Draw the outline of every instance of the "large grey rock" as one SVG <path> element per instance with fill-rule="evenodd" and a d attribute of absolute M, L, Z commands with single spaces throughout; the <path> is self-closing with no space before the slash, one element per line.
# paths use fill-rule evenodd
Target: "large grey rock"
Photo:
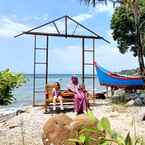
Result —
<path fill-rule="evenodd" d="M 143 102 L 141 98 L 136 98 L 134 101 L 134 105 L 141 106 L 143 105 Z"/>
<path fill-rule="evenodd" d="M 142 101 L 145 106 L 145 96 L 142 100 Z"/>
<path fill-rule="evenodd" d="M 128 94 L 128 99 L 130 100 L 134 100 L 139 97 L 139 94 L 135 93 L 132 93 Z"/>
<path fill-rule="evenodd" d="M 143 93 L 142 92 L 139 96 L 139 98 L 144 99 L 145 98 L 145 94 Z"/>

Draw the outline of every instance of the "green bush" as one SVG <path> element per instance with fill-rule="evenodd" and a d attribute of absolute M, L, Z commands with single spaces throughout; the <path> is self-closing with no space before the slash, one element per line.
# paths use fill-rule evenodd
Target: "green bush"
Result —
<path fill-rule="evenodd" d="M 0 72 L 0 105 L 7 105 L 13 102 L 15 99 L 13 95 L 13 91 L 14 89 L 19 87 L 23 85 L 25 82 L 26 84 L 26 79 L 23 74 L 19 73 L 14 73 L 12 72 L 8 69 L 5 70 Z"/>
<path fill-rule="evenodd" d="M 116 131 L 112 130 L 111 125 L 108 119 L 104 117 L 97 121 L 96 127 L 92 128 L 83 128 L 78 132 L 78 136 L 76 136 L 76 138 L 69 139 L 69 141 L 76 143 L 74 144 L 76 145 L 145 145 L 143 138 L 136 137 L 135 139 L 131 138 L 130 133 L 127 133 L 126 137 L 124 137 Z M 94 115 L 91 111 L 89 111 L 85 114 L 90 118 L 91 121 L 95 121 L 96 119 Z M 88 132 L 95 133 L 95 137 L 90 134 L 88 136 Z M 94 141 L 94 143 L 92 144 L 91 141 Z"/>

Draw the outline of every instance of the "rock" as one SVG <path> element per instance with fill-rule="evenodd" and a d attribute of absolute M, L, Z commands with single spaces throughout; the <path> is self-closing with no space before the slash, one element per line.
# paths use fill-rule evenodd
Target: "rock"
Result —
<path fill-rule="evenodd" d="M 145 96 L 142 101 L 145 106 Z"/>
<path fill-rule="evenodd" d="M 128 99 L 130 100 L 134 100 L 139 97 L 139 94 L 135 93 L 132 93 L 128 94 Z"/>
<path fill-rule="evenodd" d="M 18 127 L 18 125 L 13 125 L 9 126 L 9 129 L 12 129 Z"/>
<path fill-rule="evenodd" d="M 134 105 L 141 106 L 143 105 L 143 103 L 141 99 L 140 98 L 136 98 L 134 101 Z"/>
<path fill-rule="evenodd" d="M 126 105 L 129 106 L 135 105 L 134 104 L 135 101 L 133 100 L 129 100 L 131 101 L 128 101 Z"/>
<path fill-rule="evenodd" d="M 58 115 L 57 115 L 49 119 L 45 124 L 43 128 L 42 140 L 43 140 L 44 145 L 50 145 L 52 143 L 55 145 L 62 145 L 60 144 L 72 145 L 67 140 L 71 135 L 71 129 L 68 127 L 69 125 L 72 121 L 73 120 L 66 115 L 62 114 Z"/>
<path fill-rule="evenodd" d="M 144 99 L 145 98 L 145 94 L 143 93 L 142 92 L 139 96 L 139 98 Z"/>
<path fill-rule="evenodd" d="M 96 121 L 92 121 L 85 115 L 80 115 L 76 116 L 73 120 L 66 115 L 62 114 L 60 115 L 56 115 L 56 116 L 49 119 L 45 124 L 43 128 L 42 140 L 43 140 L 44 145 L 50 145 L 52 142 L 55 145 L 76 145 L 72 142 L 68 141 L 68 139 L 72 138 L 76 138 L 76 137 L 80 131 L 82 129 L 86 127 L 88 128 L 89 127 L 93 128 L 96 127 L 97 120 L 96 118 Z M 95 138 L 97 137 L 96 133 L 92 132 L 90 132 L 86 134 L 88 134 Z M 99 135 L 98 136 L 102 135 L 102 132 L 101 132 L 97 134 Z M 89 145 L 90 145 L 94 144 L 92 140 Z"/>
<path fill-rule="evenodd" d="M 114 95 L 115 96 L 121 96 L 125 94 L 125 91 L 122 89 L 117 89 L 119 90 L 115 90 Z"/>
<path fill-rule="evenodd" d="M 93 124 L 94 126 L 97 122 L 97 119 L 96 122 L 92 122 L 86 115 L 79 115 L 77 116 L 73 119 L 73 120 L 70 125 L 72 130 L 74 131 L 78 131 L 83 128 L 86 127 L 93 127 Z"/>
<path fill-rule="evenodd" d="M 25 113 L 27 111 L 20 109 L 19 108 L 16 112 L 16 115 L 18 115 L 22 113 Z"/>
<path fill-rule="evenodd" d="M 144 113 L 142 120 L 143 121 L 145 121 L 145 115 Z"/>

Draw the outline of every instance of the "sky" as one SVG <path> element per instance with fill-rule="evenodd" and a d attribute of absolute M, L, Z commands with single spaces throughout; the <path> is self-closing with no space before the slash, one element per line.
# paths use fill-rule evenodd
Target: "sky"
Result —
<path fill-rule="evenodd" d="M 31 36 L 25 35 L 15 38 L 14 36 L 22 32 L 30 29 L 34 27 L 53 20 L 57 18 L 62 16 L 67 15 L 71 17 L 77 21 L 111 42 L 111 44 L 106 43 L 102 40 L 96 40 L 95 45 L 96 46 L 95 53 L 96 53 L 95 58 L 97 63 L 101 65 L 105 68 L 112 71 L 117 71 L 139 67 L 138 66 L 137 58 L 133 57 L 131 52 L 129 52 L 124 55 L 120 54 L 118 50 L 116 42 L 114 42 L 111 33 L 110 24 L 112 15 L 114 10 L 112 4 L 110 4 L 107 6 L 98 4 L 96 7 L 89 7 L 84 4 L 79 2 L 79 0 L 14 0 L 1 0 L 0 9 L 0 69 L 1 71 L 8 68 L 15 72 L 29 73 L 33 73 L 33 61 L 34 55 L 33 51 L 34 45 L 34 38 Z M 49 57 L 48 61 L 49 65 L 49 73 L 81 73 L 81 47 L 82 43 L 80 39 L 70 39 L 51 37 L 49 40 Z M 53 25 L 48 26 L 38 30 L 40 31 L 51 32 L 55 31 Z M 45 47 L 42 42 L 46 39 L 37 37 L 37 47 Z M 78 27 L 76 30 L 76 34 L 88 34 L 88 32 Z M 64 30 L 64 24 L 62 20 L 56 24 L 59 26 L 59 29 L 62 33 Z M 92 40 L 85 41 L 86 48 L 92 49 Z M 39 61 L 43 61 L 45 57 L 44 53 L 42 52 L 37 55 Z M 75 27 L 73 23 L 69 22 L 69 31 L 70 33 L 74 31 Z M 42 66 L 36 68 L 38 73 L 44 73 L 46 69 Z M 88 62 L 92 60 L 91 54 L 86 54 L 86 61 Z M 86 68 L 87 73 L 91 72 L 91 68 Z"/>

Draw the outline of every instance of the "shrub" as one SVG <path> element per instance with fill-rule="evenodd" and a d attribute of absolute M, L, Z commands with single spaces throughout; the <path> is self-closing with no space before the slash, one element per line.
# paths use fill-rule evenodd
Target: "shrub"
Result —
<path fill-rule="evenodd" d="M 79 132 L 77 137 L 72 139 L 69 139 L 69 141 L 73 142 L 77 145 L 145 145 L 145 143 L 143 139 L 141 138 L 132 139 L 129 132 L 126 136 L 125 138 L 120 134 L 119 133 L 112 130 L 111 125 L 108 119 L 104 117 L 102 119 L 98 121 L 95 128 L 82 128 Z M 88 113 L 87 111 L 87 115 L 93 122 L 95 118 L 95 117 L 93 113 L 89 111 Z M 89 136 L 87 132 L 90 132 L 95 133 L 95 137 L 90 135 L 89 133 Z M 91 141 L 94 141 L 94 144 L 91 143 Z"/>
<path fill-rule="evenodd" d="M 26 84 L 26 79 L 23 74 L 19 73 L 14 73 L 12 72 L 8 69 L 5 70 L 0 72 L 0 105 L 7 105 L 11 103 L 13 103 L 11 102 L 15 100 L 15 99 L 13 95 L 13 91 L 14 89 L 19 87 L 23 85 L 25 82 Z"/>

